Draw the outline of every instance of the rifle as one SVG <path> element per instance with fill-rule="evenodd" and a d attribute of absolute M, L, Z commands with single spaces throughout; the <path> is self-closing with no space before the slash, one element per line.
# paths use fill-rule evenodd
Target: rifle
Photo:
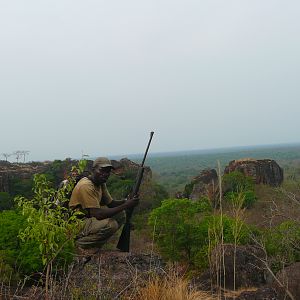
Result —
<path fill-rule="evenodd" d="M 130 223 L 134 208 L 135 207 L 133 207 L 126 210 L 126 221 L 123 227 L 123 229 L 117 245 L 118 249 L 124 252 L 129 252 L 130 238 L 131 223 Z M 146 158 L 152 139 L 154 132 L 150 132 L 150 138 L 145 152 L 141 165 L 137 174 L 136 181 L 133 189 L 131 195 L 131 197 L 138 195 L 139 189 L 142 181 L 144 170 L 144 165 Z"/>

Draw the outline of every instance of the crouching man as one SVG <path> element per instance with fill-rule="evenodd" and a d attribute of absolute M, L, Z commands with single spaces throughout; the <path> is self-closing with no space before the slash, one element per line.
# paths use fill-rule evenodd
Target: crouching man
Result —
<path fill-rule="evenodd" d="M 84 227 L 77 237 L 76 244 L 83 249 L 92 248 L 100 248 L 122 225 L 125 221 L 125 209 L 133 207 L 139 203 L 139 198 L 135 197 L 131 199 L 123 200 L 113 200 L 106 186 L 106 182 L 108 179 L 113 168 L 112 164 L 108 158 L 100 157 L 94 161 L 91 175 L 83 178 L 78 182 L 73 190 L 69 204 L 70 208 L 80 210 L 85 214 Z"/>

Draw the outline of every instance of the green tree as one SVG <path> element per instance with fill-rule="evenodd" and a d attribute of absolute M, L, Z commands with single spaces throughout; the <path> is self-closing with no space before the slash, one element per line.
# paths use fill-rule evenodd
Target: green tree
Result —
<path fill-rule="evenodd" d="M 163 255 L 174 261 L 183 259 L 191 262 L 198 249 L 201 242 L 201 237 L 198 233 L 198 228 L 200 221 L 200 213 L 211 211 L 211 207 L 209 203 L 202 201 L 193 202 L 187 199 L 169 199 L 163 201 L 160 207 L 156 208 L 150 213 L 149 224 L 155 228 L 155 234 L 157 242 Z"/>
<path fill-rule="evenodd" d="M 223 175 L 222 180 L 224 186 L 224 190 L 226 191 L 230 191 L 237 192 L 245 190 L 254 190 L 254 183 L 252 178 L 248 176 L 246 176 L 242 173 L 238 171 L 234 171 L 227 174 Z"/>
<path fill-rule="evenodd" d="M 11 196 L 6 192 L 0 192 L 0 211 L 5 210 L 11 209 L 13 206 L 13 204 Z"/>

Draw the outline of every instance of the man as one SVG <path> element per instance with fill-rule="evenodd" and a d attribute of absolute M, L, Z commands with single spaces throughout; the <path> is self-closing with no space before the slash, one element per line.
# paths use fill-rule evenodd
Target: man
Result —
<path fill-rule="evenodd" d="M 125 221 L 125 209 L 138 205 L 139 199 L 137 196 L 131 199 L 123 200 L 113 200 L 107 189 L 106 184 L 105 184 L 109 177 L 113 167 L 109 159 L 104 157 L 99 157 L 94 161 L 91 176 L 83 178 L 79 181 L 73 190 L 69 204 L 70 208 L 79 209 L 84 212 L 87 218 L 84 221 L 84 227 L 78 236 L 76 243 L 80 248 L 100 248 L 121 226 Z"/>

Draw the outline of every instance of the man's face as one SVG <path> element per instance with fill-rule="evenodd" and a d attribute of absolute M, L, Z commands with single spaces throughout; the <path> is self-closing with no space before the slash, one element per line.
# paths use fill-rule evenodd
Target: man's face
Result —
<path fill-rule="evenodd" d="M 96 166 L 93 171 L 93 180 L 95 184 L 100 184 L 105 183 L 108 179 L 110 175 L 111 171 L 111 167 L 104 167 Z"/>

